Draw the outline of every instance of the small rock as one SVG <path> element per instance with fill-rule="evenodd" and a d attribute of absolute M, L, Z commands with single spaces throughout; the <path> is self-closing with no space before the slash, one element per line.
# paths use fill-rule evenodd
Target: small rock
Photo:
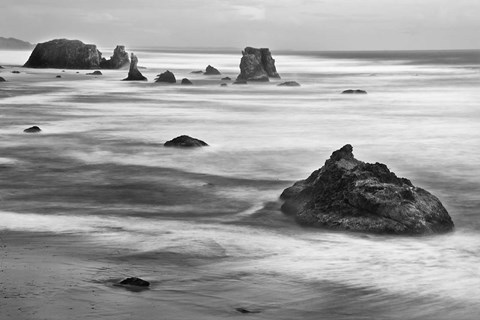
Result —
<path fill-rule="evenodd" d="M 193 84 L 189 79 L 185 78 L 183 78 L 181 82 L 182 85 L 191 85 Z"/>
<path fill-rule="evenodd" d="M 80 72 L 77 71 L 76 73 L 78 74 Z"/>
<path fill-rule="evenodd" d="M 19 71 L 13 70 L 15 71 L 11 71 L 11 73 L 15 74 L 19 74 L 21 72 Z"/>
<path fill-rule="evenodd" d="M 130 277 L 121 281 L 119 284 L 124 285 L 136 286 L 141 287 L 146 287 L 150 286 L 150 283 L 140 278 L 134 277 Z"/>
<path fill-rule="evenodd" d="M 158 75 L 157 77 L 158 77 L 155 81 L 155 82 L 172 83 L 176 83 L 176 79 L 173 73 L 167 70 L 167 71 L 163 73 Z"/>
<path fill-rule="evenodd" d="M 225 77 L 220 80 L 226 81 L 230 81 L 232 79 L 229 77 Z"/>
<path fill-rule="evenodd" d="M 208 146 L 208 144 L 203 141 L 186 135 L 183 135 L 166 142 L 164 145 L 166 147 L 199 147 Z"/>
<path fill-rule="evenodd" d="M 298 82 L 294 81 L 288 81 L 278 84 L 278 86 L 300 86 L 300 84 Z"/>
<path fill-rule="evenodd" d="M 91 73 L 87 73 L 87 75 L 103 75 L 101 71 L 97 70 Z"/>
<path fill-rule="evenodd" d="M 219 85 L 223 87 L 227 86 L 227 83 L 222 83 Z"/>
<path fill-rule="evenodd" d="M 203 73 L 206 75 L 220 75 L 221 73 L 215 68 L 210 65 L 209 64 L 206 68 L 206 71 Z"/>
<path fill-rule="evenodd" d="M 57 75 L 56 78 L 61 78 L 61 75 Z"/>
<path fill-rule="evenodd" d="M 234 82 L 232 83 L 234 84 L 247 84 L 247 81 L 242 79 L 238 79 Z"/>
<path fill-rule="evenodd" d="M 6 82 L 6 80 L 2 77 L 0 77 L 0 82 Z"/>
<path fill-rule="evenodd" d="M 198 70 L 196 71 L 192 71 L 189 73 L 194 74 L 201 74 L 204 72 L 202 70 Z"/>
<path fill-rule="evenodd" d="M 33 126 L 24 130 L 25 133 L 37 133 L 41 132 L 41 129 L 37 126 Z"/>
<path fill-rule="evenodd" d="M 0 69 L 4 69 L 1 65 L 0 68 Z"/>
<path fill-rule="evenodd" d="M 367 92 L 363 90 L 358 89 L 354 90 L 353 89 L 349 89 L 344 91 L 343 90 L 342 94 L 367 94 Z"/>
<path fill-rule="evenodd" d="M 62 70 L 62 72 L 65 72 L 65 70 Z"/>
<path fill-rule="evenodd" d="M 260 313 L 260 311 L 256 310 L 249 310 L 245 308 L 239 307 L 240 308 L 235 308 L 235 310 L 239 312 L 244 314 L 255 313 Z"/>

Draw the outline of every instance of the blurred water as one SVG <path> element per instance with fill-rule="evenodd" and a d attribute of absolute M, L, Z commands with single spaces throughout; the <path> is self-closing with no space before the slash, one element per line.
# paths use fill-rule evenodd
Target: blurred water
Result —
<path fill-rule="evenodd" d="M 222 76 L 236 78 L 240 53 L 210 54 L 186 52 L 170 53 L 138 51 L 139 64 L 150 82 L 135 83 L 118 81 L 126 76 L 125 70 L 105 70 L 102 77 L 87 76 L 85 70 L 38 70 L 7 67 L 0 74 L 9 81 L 0 86 L 0 165 L 1 229 L 81 235 L 96 245 L 123 249 L 135 255 L 176 254 L 187 273 L 198 273 L 210 286 L 215 301 L 203 301 L 212 304 L 225 293 L 215 292 L 218 282 L 234 291 L 235 286 L 228 282 L 233 274 L 248 274 L 249 283 L 262 283 L 257 299 L 260 308 L 271 308 L 273 302 L 266 297 L 273 293 L 287 308 L 275 319 L 316 318 L 319 313 L 330 319 L 361 319 L 373 314 L 392 319 L 474 319 L 479 312 L 480 208 L 480 128 L 480 76 L 477 52 L 441 54 L 429 52 L 410 56 L 399 53 L 342 56 L 315 54 L 273 54 L 282 79 L 265 84 L 219 86 Z M 322 166 L 331 153 L 347 143 L 353 144 L 356 158 L 366 161 L 386 163 L 391 170 L 439 196 L 456 223 L 456 232 L 447 235 L 416 238 L 373 236 L 302 229 L 280 213 L 278 197 L 284 188 Z M 199 150 L 180 150 L 161 147 L 164 142 L 182 134 L 188 134 L 208 142 L 210 147 Z M 169 69 L 180 79 L 186 76 L 194 82 L 194 86 L 152 84 L 155 75 Z M 0 65 L 11 66 L 25 62 L 29 53 L 1 53 Z M 209 63 L 223 72 L 221 77 L 193 74 L 189 71 L 204 69 Z M 334 305 L 330 299 L 346 299 L 350 304 L 343 315 L 327 307 Z M 368 90 L 368 95 L 348 96 L 339 93 L 348 88 Z M 21 131 L 31 125 L 39 125 L 44 133 L 28 136 Z M 192 258 L 210 263 L 200 271 L 188 267 Z M 302 87 L 276 87 L 277 82 L 296 79 Z M 311 286 L 319 282 L 329 293 L 320 293 Z M 192 299 L 185 293 L 177 298 L 184 303 Z M 299 306 L 295 307 L 291 297 L 297 294 Z M 21 70 L 21 74 L 10 74 L 11 69 Z M 252 293 L 242 286 L 237 292 Z M 152 299 L 165 299 L 152 292 Z"/>

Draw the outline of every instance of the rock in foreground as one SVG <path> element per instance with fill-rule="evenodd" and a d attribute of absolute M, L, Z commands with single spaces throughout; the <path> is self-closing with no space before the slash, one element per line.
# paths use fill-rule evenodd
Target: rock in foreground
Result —
<path fill-rule="evenodd" d="M 158 75 L 156 80 L 155 81 L 155 82 L 160 83 L 176 83 L 176 79 L 173 73 L 168 70 Z"/>
<path fill-rule="evenodd" d="M 275 60 L 272 58 L 270 50 L 267 48 L 263 48 L 259 49 L 250 47 L 246 47 L 242 54 L 240 65 L 240 74 L 238 75 L 237 80 L 254 81 L 269 81 L 269 77 L 276 78 L 280 78 L 280 77 L 276 70 L 275 64 Z"/>
<path fill-rule="evenodd" d="M 199 147 L 208 146 L 208 144 L 203 141 L 186 135 L 183 135 L 166 142 L 164 145 L 166 147 Z"/>
<path fill-rule="evenodd" d="M 41 132 L 41 129 L 37 126 L 33 126 L 24 130 L 25 133 L 37 133 Z"/>
<path fill-rule="evenodd" d="M 281 210 L 288 214 L 294 214 L 298 223 L 305 225 L 333 229 L 375 233 L 398 234 L 410 234 L 415 235 L 447 232 L 453 230 L 454 225 L 447 211 L 436 197 L 425 190 L 415 186 L 407 179 L 398 177 L 383 164 L 379 163 L 372 164 L 363 162 L 354 158 L 352 145 L 346 145 L 340 149 L 334 152 L 323 167 L 313 172 L 306 180 L 298 181 L 291 187 L 285 189 L 280 198 L 285 200 Z"/>
<path fill-rule="evenodd" d="M 151 284 L 149 282 L 144 280 L 140 278 L 135 277 L 131 277 L 123 280 L 118 284 L 123 285 L 128 285 L 142 287 L 147 287 Z"/>
<path fill-rule="evenodd" d="M 123 79 L 123 81 L 144 81 L 148 79 L 142 75 L 137 66 L 138 60 L 138 59 L 132 52 L 131 54 L 131 59 L 129 72 L 127 78 Z"/>

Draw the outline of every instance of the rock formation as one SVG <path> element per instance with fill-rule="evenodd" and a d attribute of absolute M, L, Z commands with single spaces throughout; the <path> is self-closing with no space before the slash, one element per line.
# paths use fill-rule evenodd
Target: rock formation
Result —
<path fill-rule="evenodd" d="M 341 93 L 344 94 L 366 94 L 368 93 L 364 90 L 356 89 L 357 90 L 349 89 L 347 90 L 345 90 Z"/>
<path fill-rule="evenodd" d="M 33 126 L 24 130 L 25 133 L 37 133 L 41 132 L 41 129 L 37 126 Z"/>
<path fill-rule="evenodd" d="M 138 59 L 132 52 L 131 55 L 131 59 L 129 72 L 127 78 L 123 79 L 123 81 L 143 81 L 147 80 L 147 78 L 143 76 L 137 67 Z"/>
<path fill-rule="evenodd" d="M 288 81 L 278 84 L 278 86 L 300 86 L 300 84 L 298 82 L 294 81 Z"/>
<path fill-rule="evenodd" d="M 237 79 L 237 80 L 232 83 L 234 84 L 247 84 L 247 81 L 243 79 Z"/>
<path fill-rule="evenodd" d="M 101 71 L 97 70 L 91 73 L 87 73 L 87 75 L 103 75 Z"/>
<path fill-rule="evenodd" d="M 61 78 L 61 75 L 57 75 L 56 78 Z"/>
<path fill-rule="evenodd" d="M 140 278 L 135 277 L 131 277 L 123 280 L 118 284 L 122 285 L 126 285 L 142 287 L 146 287 L 150 286 L 150 283 Z"/>
<path fill-rule="evenodd" d="M 183 135 L 166 142 L 164 145 L 166 147 L 199 147 L 208 146 L 208 144 L 203 141 L 186 135 Z"/>
<path fill-rule="evenodd" d="M 0 77 L 0 82 L 6 82 L 6 80 L 2 77 Z"/>
<path fill-rule="evenodd" d="M 176 79 L 173 73 L 168 70 L 158 75 L 157 76 L 157 80 L 156 78 L 155 82 L 160 83 L 176 83 Z"/>
<path fill-rule="evenodd" d="M 242 54 L 240 65 L 240 70 L 241 72 L 237 78 L 237 80 L 256 81 L 269 81 L 269 77 L 276 78 L 280 78 L 280 77 L 276 70 L 275 64 L 275 60 L 272 58 L 270 50 L 266 48 L 259 49 L 250 47 L 246 47 Z"/>
<path fill-rule="evenodd" d="M 107 61 L 104 57 L 100 62 L 100 68 L 107 69 L 119 69 L 124 67 L 128 65 L 130 62 L 128 55 L 128 54 L 125 50 L 125 46 L 117 45 L 115 49 L 114 50 L 113 56 L 108 60 Z"/>
<path fill-rule="evenodd" d="M 215 68 L 210 65 L 209 64 L 206 68 L 206 71 L 203 73 L 206 75 L 220 75 L 221 73 Z"/>
<path fill-rule="evenodd" d="M 181 82 L 182 85 L 191 85 L 193 84 L 189 79 L 185 78 L 183 78 Z"/>
<path fill-rule="evenodd" d="M 304 225 L 329 228 L 330 229 L 377 233 L 400 234 L 426 234 L 447 232 L 452 230 L 454 225 L 447 211 L 436 197 L 425 190 L 415 186 L 407 179 L 398 177 L 383 164 L 379 163 L 372 164 L 363 162 L 354 158 L 352 145 L 347 145 L 334 152 L 323 167 L 313 172 L 306 180 L 298 181 L 292 186 L 284 190 L 280 198 L 285 200 L 281 210 L 288 214 L 294 214 L 297 222 Z"/>
<path fill-rule="evenodd" d="M 225 77 L 220 79 L 223 81 L 229 81 L 232 79 L 229 77 Z"/>

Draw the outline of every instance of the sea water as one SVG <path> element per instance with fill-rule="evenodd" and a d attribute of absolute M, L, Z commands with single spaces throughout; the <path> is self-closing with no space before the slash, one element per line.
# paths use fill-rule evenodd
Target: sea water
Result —
<path fill-rule="evenodd" d="M 87 75 L 85 70 L 24 69 L 16 66 L 26 62 L 29 52 L 0 52 L 1 76 L 8 80 L 0 85 L 0 228 L 5 231 L 42 232 L 80 238 L 92 246 L 110 248 L 118 253 L 108 258 L 135 273 L 135 268 L 159 284 L 147 293 L 148 299 L 165 306 L 165 319 L 187 319 L 194 313 L 198 319 L 224 319 L 224 310 L 240 305 L 262 312 L 251 316 L 260 319 L 476 319 L 480 313 L 480 79 L 480 52 L 361 52 L 339 53 L 305 52 L 272 52 L 282 79 L 244 85 L 219 80 L 226 75 L 234 79 L 239 71 L 240 52 L 221 52 L 134 50 L 148 82 L 122 82 L 127 70 L 104 70 L 102 76 Z M 322 166 L 331 153 L 349 142 L 358 160 L 384 163 L 397 174 L 438 196 L 452 217 L 456 227 L 453 233 L 422 237 L 377 236 L 303 228 L 281 213 L 279 196 L 284 189 Z M 209 147 L 189 150 L 162 147 L 164 142 L 184 133 L 208 142 Z M 156 74 L 171 70 L 179 80 L 187 76 L 194 86 L 153 84 Z M 189 73 L 211 64 L 222 72 L 221 77 Z M 366 89 L 368 95 L 341 95 L 344 89 Z M 35 124 L 42 128 L 42 134 L 25 134 L 22 130 Z M 290 79 L 299 82 L 301 87 L 280 87 L 276 84 Z M 114 277 L 114 269 L 97 273 L 98 281 Z"/>

